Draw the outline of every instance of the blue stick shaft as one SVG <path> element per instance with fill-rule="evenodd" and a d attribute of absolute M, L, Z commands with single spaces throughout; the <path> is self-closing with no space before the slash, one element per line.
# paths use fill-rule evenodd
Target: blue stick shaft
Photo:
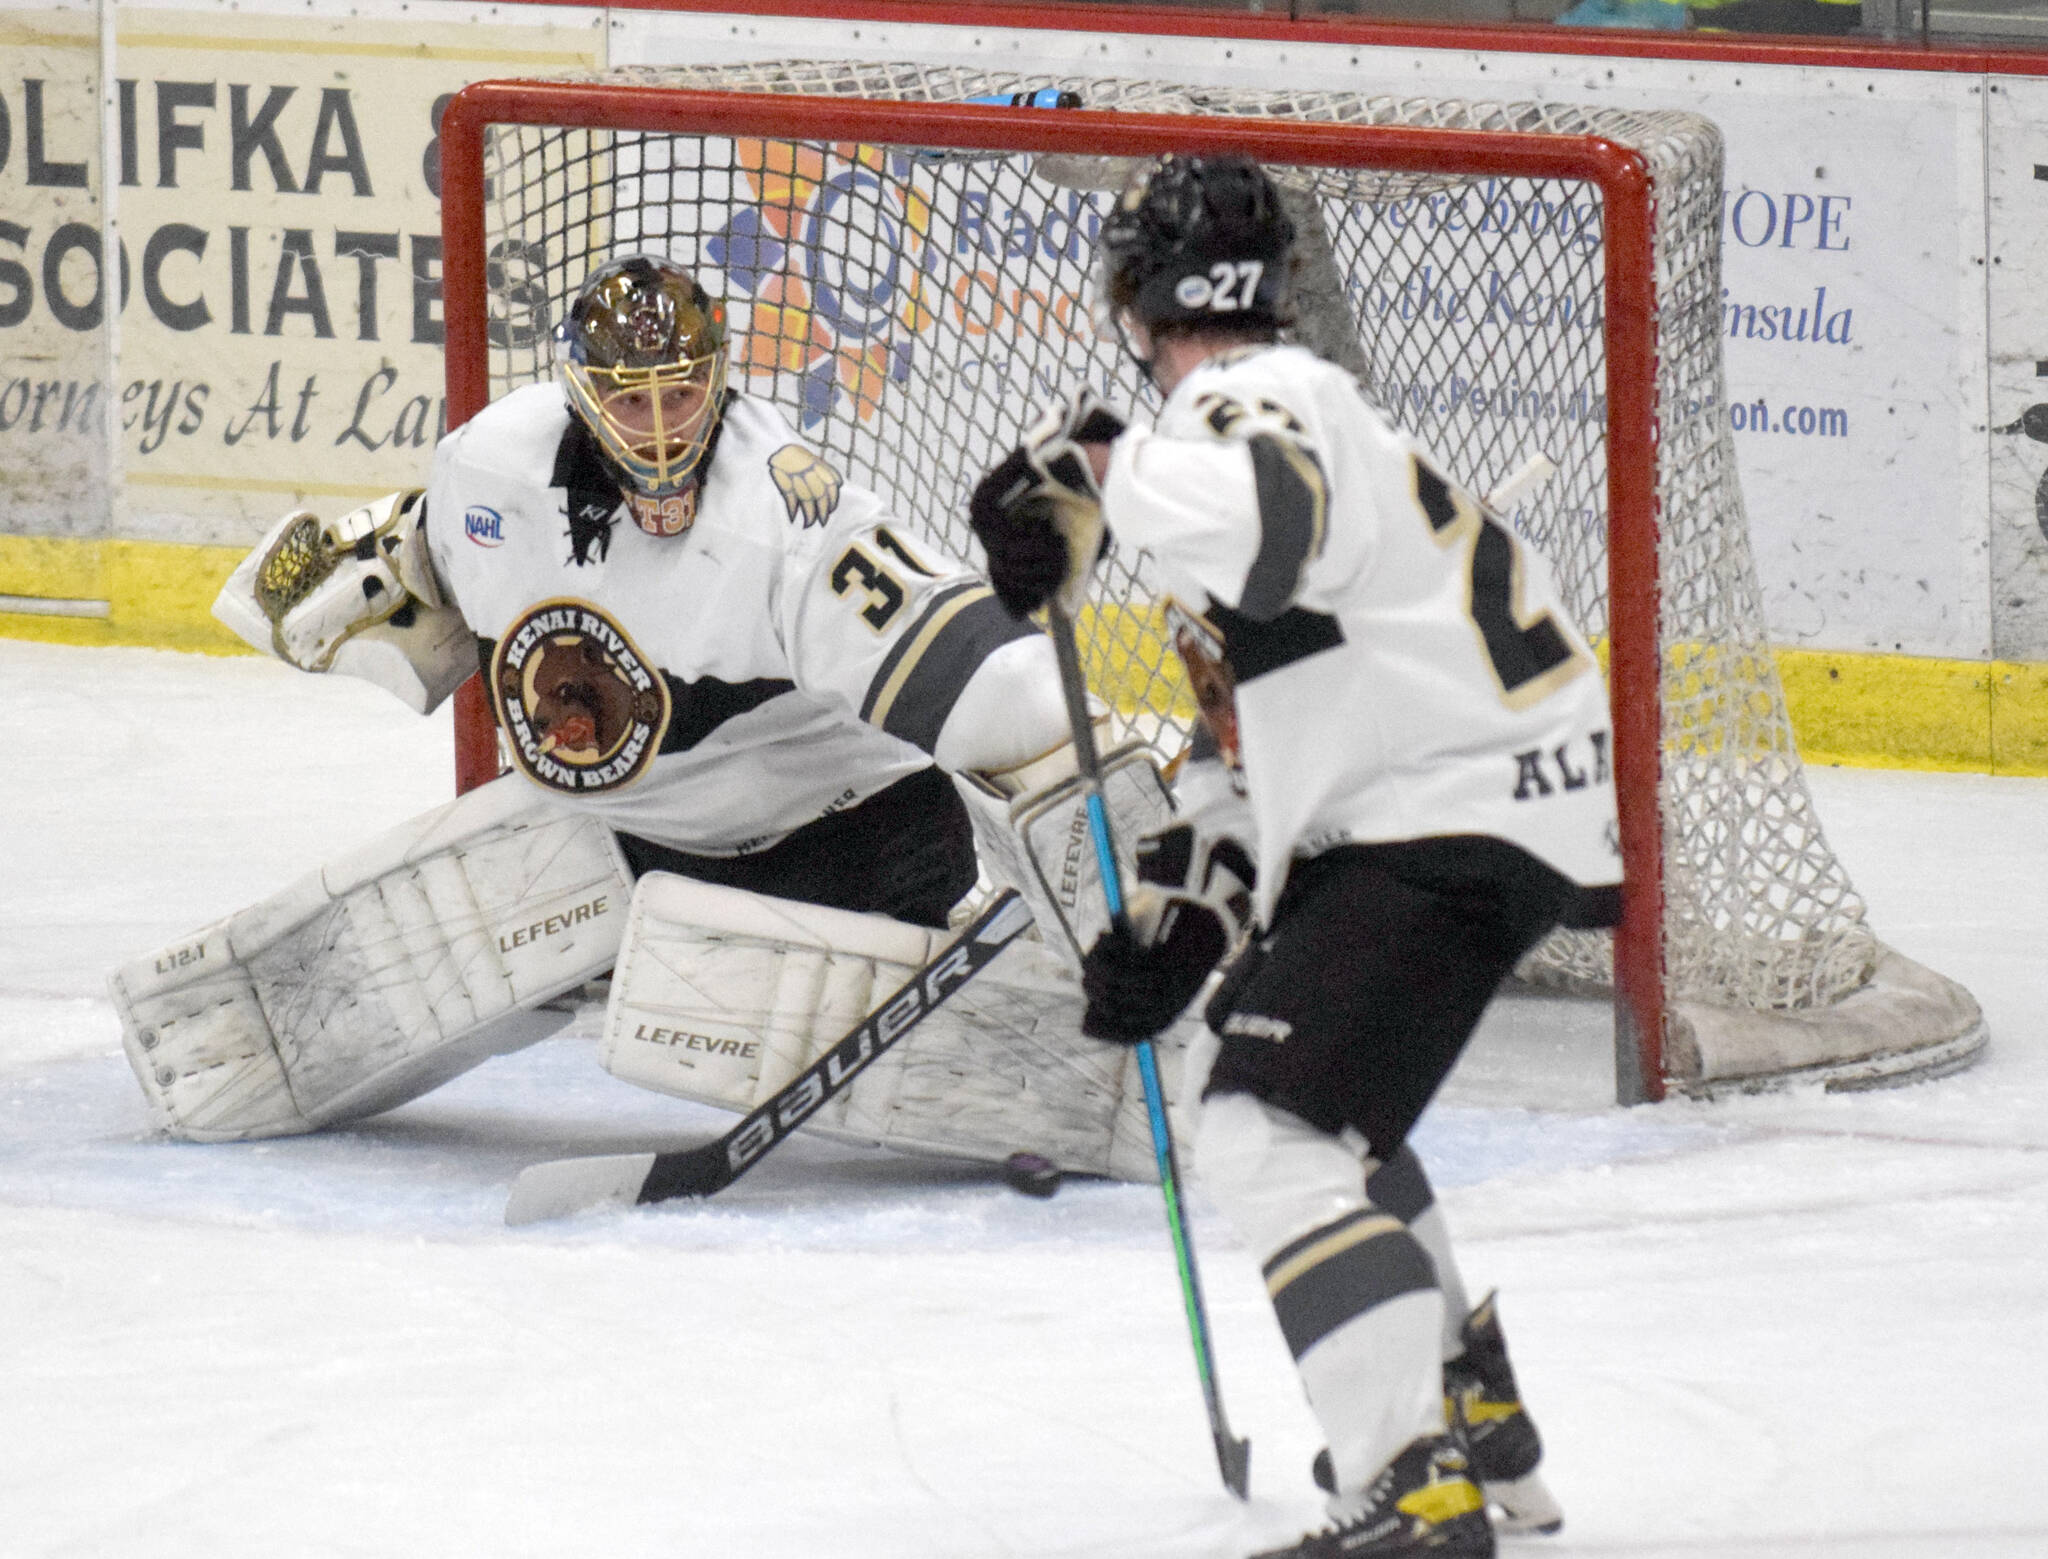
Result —
<path fill-rule="evenodd" d="M 1194 1263 L 1194 1253 L 1180 1214 L 1180 1178 L 1153 1044 L 1148 1041 L 1136 1047 L 1161 1181 L 1170 1205 L 1168 1221 L 1182 1282 L 1183 1298 L 1199 1375 L 1216 1421 L 1221 1422 L 1222 1412 L 1209 1345 L 1209 1326 Z"/>
<path fill-rule="evenodd" d="M 1101 791 L 1097 789 L 1087 793 L 1086 806 L 1104 894 L 1112 920 L 1122 920 L 1125 912 L 1119 872 Z"/>
<path fill-rule="evenodd" d="M 1187 1322 L 1221 1476 L 1227 1488 L 1241 1500 L 1248 1496 L 1249 1443 L 1230 1434 L 1214 1370 L 1211 1337 L 1181 1195 L 1179 1170 L 1153 1043 L 1146 1041 L 1136 1046 L 1167 1221 L 1173 1244 Z M 1102 889 L 1113 925 L 1128 931 L 1126 908 L 1114 839 L 1101 791 L 1101 771 L 1072 620 L 1055 601 L 1047 608 L 1079 767 L 1086 788 L 1085 807 L 1100 869 Z"/>

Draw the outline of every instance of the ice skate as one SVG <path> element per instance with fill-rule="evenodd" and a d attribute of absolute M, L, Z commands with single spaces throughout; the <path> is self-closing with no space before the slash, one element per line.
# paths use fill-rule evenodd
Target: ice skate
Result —
<path fill-rule="evenodd" d="M 1463 1322 L 1464 1353 L 1444 1365 L 1446 1421 L 1470 1452 L 1473 1473 L 1492 1508 L 1495 1526 L 1504 1533 L 1550 1535 L 1561 1529 L 1564 1514 L 1537 1469 L 1542 1455 L 1540 1436 L 1519 1396 L 1491 1293 Z M 1312 1470 L 1315 1482 L 1328 1493 L 1334 1486 L 1329 1452 L 1318 1452 Z"/>
<path fill-rule="evenodd" d="M 1333 1526 L 1288 1547 L 1259 1553 L 1252 1559 L 1411 1559 L 1489 1559 L 1496 1551 L 1485 1498 L 1471 1476 L 1465 1452 L 1454 1433 L 1423 1437 L 1409 1443 L 1363 1492 L 1332 1500 Z M 1328 1461 L 1319 1458 L 1318 1472 L 1326 1470 Z"/>
<path fill-rule="evenodd" d="M 1520 1399 L 1495 1307 L 1495 1294 L 1489 1294 L 1467 1317 L 1461 1329 L 1465 1352 L 1444 1365 L 1446 1416 L 1469 1447 L 1473 1471 L 1495 1511 L 1496 1523 L 1503 1532 L 1552 1534 L 1561 1528 L 1564 1514 L 1537 1471 L 1543 1450 L 1537 1429 Z"/>

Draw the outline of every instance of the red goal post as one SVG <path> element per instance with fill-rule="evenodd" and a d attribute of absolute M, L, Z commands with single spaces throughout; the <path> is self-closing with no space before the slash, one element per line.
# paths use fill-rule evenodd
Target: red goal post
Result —
<path fill-rule="evenodd" d="M 493 137 L 521 128 L 616 137 L 639 159 L 658 137 L 804 148 L 921 149 L 895 159 L 914 181 L 928 152 L 939 165 L 980 154 L 1077 159 L 1234 152 L 1309 173 L 1350 170 L 1412 176 L 1408 188 L 1457 187 L 1459 180 L 1565 181 L 1597 192 L 1605 404 L 1598 500 L 1605 521 L 1605 623 L 1591 625 L 1608 659 L 1626 891 L 1624 921 L 1612 944 L 1618 1090 L 1624 1099 L 1657 1100 L 1671 1081 L 1705 1093 L 1732 1080 L 1705 1075 L 1692 1019 L 1676 1027 L 1666 979 L 1674 921 L 1702 922 L 1700 913 L 1673 914 L 1665 901 L 1670 826 L 1686 827 L 1700 807 L 1674 798 L 1664 783 L 1667 746 L 1693 716 L 1673 717 L 1670 680 L 1704 663 L 1661 618 L 1667 604 L 1660 586 L 1660 509 L 1685 481 L 1659 440 L 1672 389 L 1660 389 L 1658 183 L 1645 150 L 1607 135 L 1286 118 L 1286 105 L 1253 111 L 1137 112 L 1095 104 L 1120 100 L 1085 81 L 1089 107 L 1056 112 L 866 95 L 861 68 L 846 68 L 851 81 L 824 92 L 754 89 L 743 72 L 729 91 L 704 87 L 709 71 L 680 72 L 683 84 L 660 84 L 643 72 L 580 80 L 479 82 L 452 99 L 441 124 L 448 413 L 451 426 L 475 414 L 493 394 L 492 330 L 501 330 L 504 221 L 493 239 L 493 203 L 507 201 L 508 171 L 532 162 L 541 181 L 575 179 L 572 158 L 492 152 Z M 458 705 L 458 785 L 468 787 L 498 772 L 495 738 L 479 683 L 471 682 Z M 1796 1045 L 1786 1066 L 1749 1066 L 1734 1086 L 1829 1071 Z M 1942 1065 L 1981 1044 L 1981 1023 L 1972 1046 L 1945 1039 Z M 535 238 L 547 268 L 567 264 L 548 238 Z M 579 278 L 562 269 L 550 287 L 558 304 Z M 691 241 L 665 245 L 689 264 Z M 938 100 L 959 85 L 917 89 Z M 1712 385 L 1718 391 L 1718 340 L 1713 341 Z M 854 399 L 871 394 L 855 369 Z M 1940 1067 L 1890 1067 L 1887 1076 Z M 1346 280 L 1352 297 L 1371 281 Z M 1032 408 L 1019 397 L 1019 426 Z"/>

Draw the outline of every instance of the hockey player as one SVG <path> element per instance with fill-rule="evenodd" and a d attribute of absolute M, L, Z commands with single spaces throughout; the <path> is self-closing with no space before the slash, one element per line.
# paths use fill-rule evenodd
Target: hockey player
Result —
<path fill-rule="evenodd" d="M 481 666 L 516 777 L 507 776 L 327 867 L 299 886 L 114 977 L 132 1061 L 163 1123 L 174 1135 L 221 1141 L 315 1129 L 385 1109 L 567 1021 L 548 1000 L 614 967 L 636 880 L 656 871 L 722 889 L 664 904 L 658 954 L 637 961 L 698 1005 L 606 1037 L 605 1064 L 632 1081 L 746 1110 L 803 1065 L 802 1044 L 833 1040 L 919 962 L 909 927 L 940 927 L 978 878 L 975 834 L 1071 771 L 1068 729 L 1050 640 L 1004 611 L 980 576 L 915 539 L 874 494 L 847 482 L 766 403 L 727 387 L 724 313 L 685 268 L 655 255 L 628 255 L 589 275 L 561 327 L 561 376 L 505 395 L 439 443 L 426 492 L 395 494 L 333 523 L 287 515 L 235 574 L 215 609 L 248 640 L 307 671 L 354 671 L 429 709 Z M 981 1141 L 926 1099 L 934 1123 L 900 1125 L 917 1100 L 899 1088 L 861 1134 L 925 1148 L 1036 1149 L 1080 1170 L 1113 1167 L 1099 1155 L 1032 1136 Z M 765 925 L 789 924 L 788 961 L 730 949 Z M 848 915 L 787 914 L 787 900 Z M 1041 928 L 1059 915 L 1038 895 Z"/>
<path fill-rule="evenodd" d="M 1495 1543 L 1480 1482 L 1514 1524 L 1550 1530 L 1559 1518 L 1535 1473 L 1540 1444 L 1518 1397 L 1490 1300 L 1471 1311 L 1409 1132 L 1457 1058 L 1501 979 L 1559 921 L 1603 922 L 1619 901 L 1608 698 L 1596 662 L 1535 558 L 1414 439 L 1387 423 L 1344 371 L 1281 339 L 1293 228 L 1269 175 L 1245 159 L 1169 158 L 1150 168 L 1105 221 L 1099 239 L 1101 306 L 1165 397 L 1155 426 L 1106 439 L 1086 397 L 1059 412 L 978 487 L 972 511 L 998 593 L 1017 611 L 1036 607 L 1094 563 L 1108 531 L 1155 559 L 1205 721 L 1183 790 L 1183 820 L 1141 844 L 1127 934 L 1104 934 L 1086 957 L 1087 1032 L 1129 1042 L 1155 1034 L 1191 1002 L 1226 951 L 1251 934 L 1205 1009 L 1221 1047 L 1201 1104 L 1194 1169 L 1259 1257 L 1274 1309 L 1329 1447 L 1318 1467 L 1335 1525 L 1283 1552 L 1296 1557 L 1492 1554 Z"/>

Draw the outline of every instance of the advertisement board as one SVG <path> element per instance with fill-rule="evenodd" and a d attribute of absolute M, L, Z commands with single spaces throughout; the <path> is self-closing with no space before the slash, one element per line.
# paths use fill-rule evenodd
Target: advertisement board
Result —
<path fill-rule="evenodd" d="M 1987 106 L 1990 130 L 1986 174 L 1988 194 L 1989 453 L 1991 478 L 1990 546 L 1996 658 L 2007 661 L 2048 661 L 2048 82 L 2006 77 L 1991 83 Z"/>
<path fill-rule="evenodd" d="M 911 58 L 1010 70 L 1129 75 L 1219 85 L 1691 109 L 1717 121 L 1727 144 L 1722 327 L 1729 404 L 1772 637 L 1782 643 L 1977 659 L 1991 653 L 1985 556 L 1984 87 L 1980 78 L 1641 59 L 1621 63 L 1525 54 L 1398 50 L 1292 40 L 1149 37 L 1109 62 L 1097 38 L 874 21 L 826 41 L 815 22 L 636 10 L 621 14 L 611 44 L 613 64 L 664 64 L 828 54 L 871 59 Z M 1395 295 L 1418 278 L 1386 280 Z"/>
<path fill-rule="evenodd" d="M 437 117 L 446 96 L 478 75 L 555 73 L 595 64 L 604 41 L 595 11 L 514 9 L 512 23 L 395 6 L 382 18 L 123 7 L 117 14 L 105 141 L 112 177 L 101 180 L 96 44 L 90 13 L 69 13 L 81 44 L 39 18 L 52 40 L 9 51 L 0 94 L 24 123 L 15 157 L 0 164 L 0 428 L 0 462 L 59 491 L 77 451 L 41 453 L 53 433 L 100 428 L 114 477 L 112 503 L 95 506 L 122 537 L 244 544 L 294 502 L 362 499 L 422 481 L 426 458 L 446 422 L 442 398 Z M 9 501 L 5 529 L 46 531 L 50 502 Z M 123 276 L 118 308 L 106 275 Z"/>
<path fill-rule="evenodd" d="M 98 198 L 100 34 L 96 12 L 86 9 L 0 9 L 0 198 L 0 529 L 52 538 L 103 535 L 109 520 L 104 402 L 109 362 L 100 264 L 101 216 Z"/>
<path fill-rule="evenodd" d="M 1602 39 L 1575 54 L 1558 34 L 1473 33 L 1470 49 L 1390 28 L 1162 13 L 997 11 L 937 23 L 902 5 L 844 17 L 382 0 L 324 16 L 274 0 L 230 7 L 164 0 L 142 7 L 0 7 L 0 593 L 50 588 L 47 550 L 24 553 L 22 537 L 236 547 L 293 503 L 330 507 L 416 481 L 445 418 L 440 386 L 435 105 L 466 80 L 626 64 L 848 57 L 1221 84 L 1697 110 L 1721 126 L 1727 147 L 1721 320 L 1728 406 L 1771 639 L 1790 653 L 1856 656 L 1894 689 L 1906 660 L 1938 664 L 1945 702 L 1990 705 L 2005 663 L 2048 660 L 2048 82 L 1971 55 L 1950 61 L 1791 44 L 1716 51 L 1703 40 Z M 805 303 L 833 344 L 812 364 L 819 394 L 857 394 L 887 363 L 855 362 L 832 324 Z M 745 308 L 799 306 L 737 289 Z M 1427 279 L 1386 277 L 1390 297 Z M 24 556 L 46 575 L 18 586 Z"/>

